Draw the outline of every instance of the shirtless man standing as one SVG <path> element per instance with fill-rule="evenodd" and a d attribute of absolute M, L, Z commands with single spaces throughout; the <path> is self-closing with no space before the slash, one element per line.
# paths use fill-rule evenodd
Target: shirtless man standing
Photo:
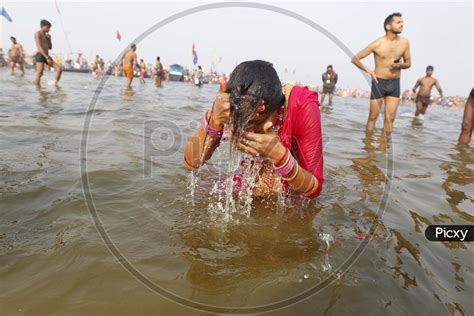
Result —
<path fill-rule="evenodd" d="M 19 68 L 21 72 L 21 76 L 24 76 L 25 72 L 24 71 L 24 57 L 23 48 L 21 44 L 17 42 L 16 38 L 12 36 L 10 38 L 12 42 L 12 45 L 9 51 L 9 57 L 11 73 L 13 76 L 16 64 L 18 64 Z"/>
<path fill-rule="evenodd" d="M 159 55 L 156 60 L 156 62 L 153 69 L 155 83 L 157 87 L 161 86 L 161 82 L 164 76 L 163 72 L 163 68 Z"/>
<path fill-rule="evenodd" d="M 417 93 L 417 88 L 420 87 L 417 95 L 415 100 L 416 108 L 415 117 L 420 119 L 424 119 L 424 115 L 430 102 L 432 88 L 435 86 L 438 91 L 441 98 L 443 97 L 442 90 L 439 83 L 437 79 L 433 78 L 432 75 L 434 67 L 430 65 L 426 69 L 426 76 L 418 79 L 413 89 L 412 88 L 413 93 Z"/>
<path fill-rule="evenodd" d="M 130 89 L 134 75 L 134 67 L 136 66 L 139 68 L 137 61 L 136 49 L 136 45 L 132 44 L 129 51 L 124 55 L 123 60 L 123 65 L 122 69 L 124 74 L 128 81 L 128 86 Z"/>
<path fill-rule="evenodd" d="M 55 81 L 55 85 L 59 82 L 62 72 L 61 66 L 52 59 L 49 55 L 49 50 L 52 49 L 52 44 L 51 37 L 49 33 L 51 27 L 51 23 L 46 20 L 41 20 L 40 25 L 40 30 L 35 33 L 35 41 L 38 51 L 35 56 L 36 66 L 36 76 L 35 83 L 38 87 L 40 84 L 41 78 L 43 74 L 45 64 L 55 69 L 56 74 Z"/>
<path fill-rule="evenodd" d="M 377 39 L 353 57 L 352 62 L 356 66 L 370 75 L 372 80 L 372 85 L 370 101 L 370 110 L 366 130 L 371 132 L 374 128 L 381 109 L 382 101 L 385 103 L 384 127 L 384 131 L 389 134 L 392 130 L 400 98 L 400 83 L 401 69 L 408 69 L 411 65 L 411 58 L 410 54 L 409 41 L 399 35 L 403 30 L 403 22 L 401 13 L 393 13 L 386 18 L 384 22 L 385 35 Z M 374 54 L 375 62 L 375 70 L 371 70 L 360 61 L 372 53 Z"/>

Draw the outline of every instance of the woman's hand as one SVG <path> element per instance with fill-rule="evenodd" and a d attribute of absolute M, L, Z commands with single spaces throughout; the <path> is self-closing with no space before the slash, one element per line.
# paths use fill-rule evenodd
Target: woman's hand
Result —
<path fill-rule="evenodd" d="M 209 119 L 209 123 L 210 127 L 215 128 L 222 129 L 225 124 L 229 123 L 230 117 L 230 108 L 229 93 L 227 93 L 227 83 L 222 76 L 220 79 L 220 88 L 219 92 L 216 97 L 213 107 L 212 113 Z"/>
<path fill-rule="evenodd" d="M 243 136 L 239 143 L 239 149 L 254 156 L 261 156 L 274 164 L 276 164 L 281 161 L 286 152 L 286 148 L 281 142 L 279 137 L 277 134 L 273 133 L 260 134 L 251 132 L 246 132 Z"/>

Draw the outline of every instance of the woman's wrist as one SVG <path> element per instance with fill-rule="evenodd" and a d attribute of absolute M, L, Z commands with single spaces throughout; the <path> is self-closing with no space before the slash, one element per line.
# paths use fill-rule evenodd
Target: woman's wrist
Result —
<path fill-rule="evenodd" d="M 206 112 L 206 122 L 208 122 L 208 126 L 214 129 L 223 130 L 224 124 L 221 123 L 216 120 L 215 117 L 211 111 L 207 111 L 209 112 Z"/>
<path fill-rule="evenodd" d="M 271 152 L 271 153 L 268 158 L 276 168 L 281 167 L 284 163 L 289 154 L 291 156 L 291 152 L 280 142 L 278 142 L 274 149 Z"/>
<path fill-rule="evenodd" d="M 284 152 L 284 153 L 278 161 L 279 162 L 272 162 L 275 168 L 280 168 L 285 164 L 287 163 L 289 158 L 290 152 L 287 148 Z"/>
<path fill-rule="evenodd" d="M 210 123 L 209 114 L 210 116 L 210 111 L 209 111 L 205 113 L 201 121 L 201 128 L 203 128 L 207 135 L 208 135 L 214 138 L 220 139 L 222 136 L 222 134 L 223 128 L 217 128 L 213 127 Z"/>
<path fill-rule="evenodd" d="M 319 186 L 319 183 L 316 177 L 314 175 L 311 180 L 310 188 L 306 191 L 307 192 L 302 193 L 302 195 L 309 198 L 310 197 L 316 192 Z"/>
<path fill-rule="evenodd" d="M 224 126 L 224 124 L 217 122 L 211 117 L 211 118 L 208 122 L 209 127 L 214 128 L 212 129 L 223 130 Z"/>
<path fill-rule="evenodd" d="M 300 171 L 300 167 L 299 167 L 298 163 L 294 163 L 296 164 L 292 165 L 290 171 L 284 176 L 282 176 L 283 179 L 289 183 L 294 181 L 298 175 L 299 171 Z"/>

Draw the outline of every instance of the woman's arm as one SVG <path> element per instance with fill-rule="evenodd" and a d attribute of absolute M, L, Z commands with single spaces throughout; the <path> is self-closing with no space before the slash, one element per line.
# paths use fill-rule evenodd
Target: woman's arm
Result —
<path fill-rule="evenodd" d="M 224 125 L 229 122 L 230 112 L 229 94 L 225 92 L 227 89 L 227 82 L 221 78 L 220 87 L 220 91 L 216 98 L 211 111 L 206 112 L 201 122 L 201 125 L 190 140 L 186 143 L 184 151 L 184 164 L 189 171 L 199 167 L 207 161 L 212 155 L 220 140 L 219 133 L 222 133 Z"/>
<path fill-rule="evenodd" d="M 318 181 L 317 177 L 302 167 L 300 163 L 298 163 L 292 155 L 289 149 L 285 155 L 289 158 L 284 158 L 283 161 L 289 161 L 294 160 L 294 165 L 289 173 L 282 177 L 288 184 L 291 189 L 302 194 L 304 196 L 310 198 L 316 197 L 319 193 L 321 191 L 320 188 L 321 183 Z M 278 164 L 274 166 L 278 169 Z M 318 192 L 318 194 L 314 193 Z"/>
<path fill-rule="evenodd" d="M 212 136 L 207 133 L 204 126 L 200 126 L 191 139 L 186 143 L 184 151 L 184 164 L 188 170 L 192 170 L 199 167 L 205 163 L 212 155 L 218 144 L 220 140 L 220 137 Z M 210 113 L 206 111 L 205 118 L 209 125 L 213 128 L 209 121 Z"/>
<path fill-rule="evenodd" d="M 291 189 L 302 194 L 307 197 L 312 198 L 317 196 L 321 190 L 322 180 L 320 180 L 309 171 L 308 171 L 303 163 L 296 161 L 289 150 L 285 147 L 276 134 L 262 134 L 249 132 L 244 134 L 244 137 L 239 144 L 239 149 L 250 154 L 255 156 L 259 155 L 267 159 L 273 164 L 276 171 L 288 184 Z"/>

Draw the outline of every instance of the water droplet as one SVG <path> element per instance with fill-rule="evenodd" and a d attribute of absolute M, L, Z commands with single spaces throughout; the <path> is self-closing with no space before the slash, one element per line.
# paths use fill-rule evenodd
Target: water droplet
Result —
<path fill-rule="evenodd" d="M 309 278 L 309 274 L 307 273 L 306 273 L 303 275 L 304 279 L 308 279 Z"/>

